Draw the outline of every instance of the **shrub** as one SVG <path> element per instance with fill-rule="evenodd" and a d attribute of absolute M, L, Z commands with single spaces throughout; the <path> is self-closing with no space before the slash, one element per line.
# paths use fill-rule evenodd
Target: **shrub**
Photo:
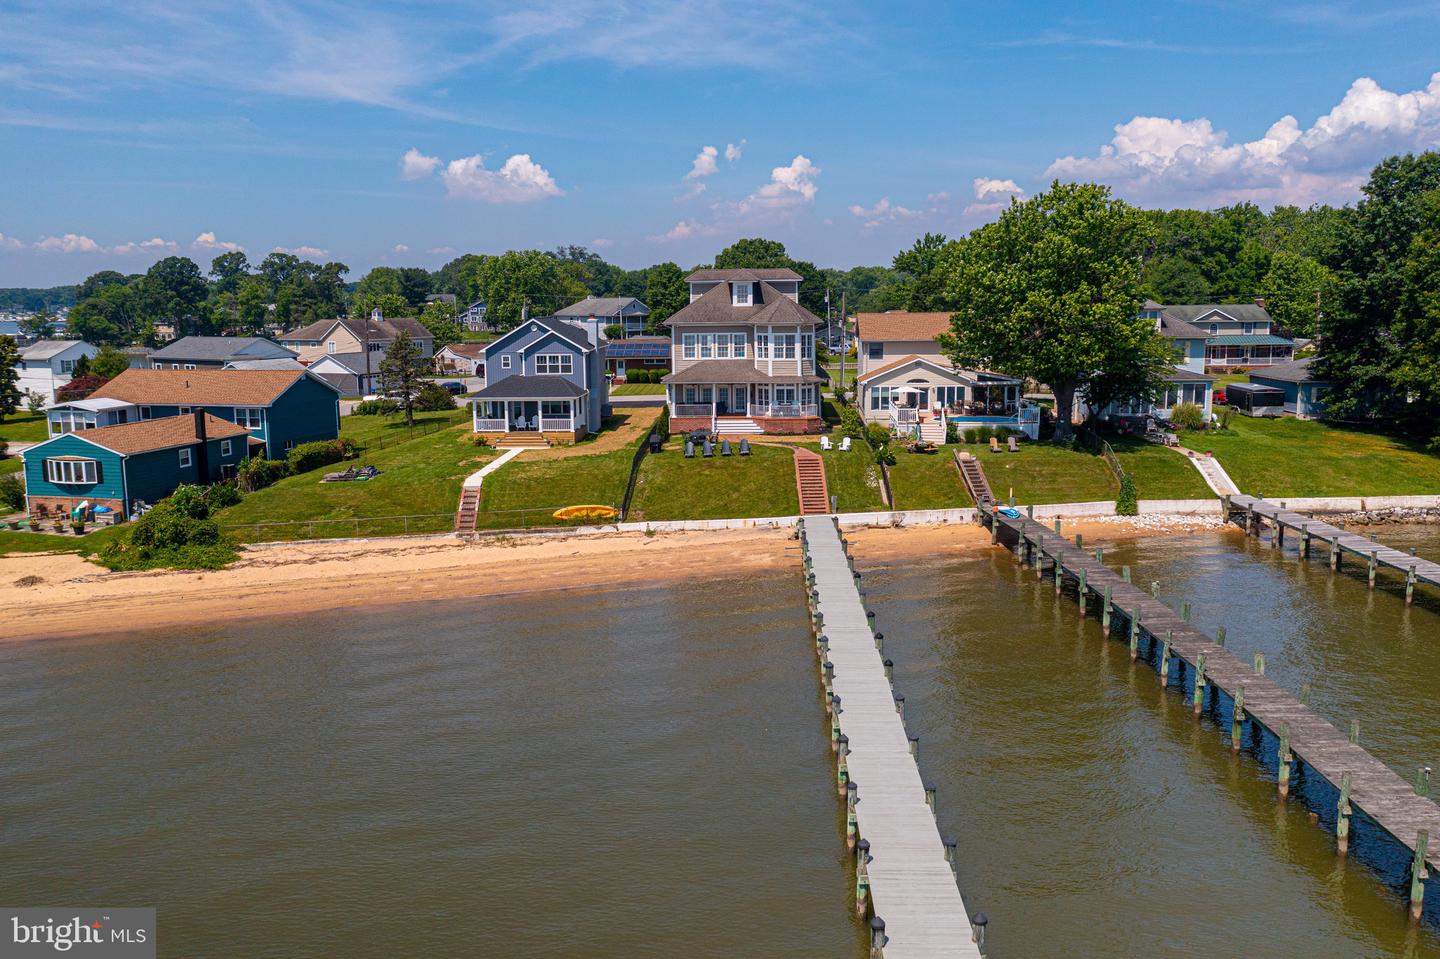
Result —
<path fill-rule="evenodd" d="M 109 568 L 117 570 L 147 569 L 161 567 L 188 569 L 217 569 L 232 561 L 236 554 L 233 546 L 226 542 L 217 523 L 211 518 L 212 500 L 223 501 L 235 493 L 223 485 L 218 487 L 181 486 L 169 497 L 163 499 L 101 551 L 99 560 Z"/>
<path fill-rule="evenodd" d="M 287 462 L 278 460 L 254 459 L 246 457 L 237 465 L 237 487 L 244 492 L 253 492 L 267 487 L 285 476 L 288 471 Z"/>
<path fill-rule="evenodd" d="M 893 451 L 887 443 L 876 446 L 874 450 L 874 460 L 877 465 L 890 466 L 894 465 L 896 461 L 896 457 Z"/>
<path fill-rule="evenodd" d="M 626 379 L 627 383 L 643 384 L 653 382 L 649 372 L 645 370 L 628 370 L 626 374 Z"/>
<path fill-rule="evenodd" d="M 206 495 L 207 502 L 211 510 L 217 510 L 238 504 L 243 497 L 235 481 L 227 481 L 214 484 L 208 488 Z"/>
<path fill-rule="evenodd" d="M 1127 474 L 1122 477 L 1120 484 L 1120 488 L 1116 503 L 1116 514 L 1126 516 L 1133 516 L 1138 515 L 1137 491 L 1132 477 Z"/>
<path fill-rule="evenodd" d="M 952 422 L 946 422 L 946 440 L 947 444 L 956 444 L 960 442 L 960 432 L 957 426 Z"/>
<path fill-rule="evenodd" d="M 622 338 L 624 334 L 624 330 L 622 326 L 618 324 L 610 324 L 604 327 L 604 336 L 608 339 L 617 340 Z"/>
<path fill-rule="evenodd" d="M 26 507 L 25 488 L 24 483 L 20 476 L 15 475 L 0 476 L 0 503 L 14 511 L 22 510 Z"/>
<path fill-rule="evenodd" d="M 654 377 L 653 382 L 660 383 L 664 377 L 670 375 L 670 370 L 662 368 L 652 371 Z"/>
<path fill-rule="evenodd" d="M 289 450 L 286 462 L 289 472 L 293 474 L 303 473 L 338 462 L 353 454 L 354 446 L 353 441 L 346 439 L 338 439 L 300 444 Z"/>
<path fill-rule="evenodd" d="M 1235 408 L 1228 406 L 1224 406 L 1219 409 L 1218 414 L 1218 428 L 1221 430 L 1228 430 L 1235 413 Z"/>
<path fill-rule="evenodd" d="M 5 439 L 0 439 L 0 459 L 5 459 L 8 455 L 8 443 Z"/>
<path fill-rule="evenodd" d="M 63 386 L 56 390 L 56 402 L 62 402 L 71 401 L 85 398 L 104 384 L 104 380 L 97 376 L 91 375 L 75 376 Z"/>
<path fill-rule="evenodd" d="M 867 438 L 867 430 L 860 412 L 853 407 L 845 406 L 839 411 L 839 424 L 842 435 L 863 440 Z"/>
<path fill-rule="evenodd" d="M 964 438 L 966 443 L 974 444 L 979 442 L 979 429 L 972 427 L 964 430 Z"/>
<path fill-rule="evenodd" d="M 994 430 L 988 425 L 982 425 L 977 430 L 977 441 L 981 443 L 987 443 L 994 434 Z"/>
<path fill-rule="evenodd" d="M 1203 409 L 1198 405 L 1192 402 L 1183 402 L 1178 404 L 1171 410 L 1170 423 L 1175 427 L 1195 431 L 1202 430 L 1205 425 L 1205 418 Z"/>
<path fill-rule="evenodd" d="M 890 442 L 891 434 L 889 428 L 882 423 L 871 423 L 866 427 L 865 436 L 869 445 L 877 450 Z"/>
<path fill-rule="evenodd" d="M 37 391 L 30 390 L 25 392 L 25 400 L 28 411 L 33 414 L 40 414 L 47 402 L 45 395 Z"/>
<path fill-rule="evenodd" d="M 490 446 L 490 442 L 485 434 L 475 434 L 473 440 L 474 446 L 483 448 Z"/>
<path fill-rule="evenodd" d="M 395 400 L 386 398 L 372 400 L 362 401 L 353 408 L 352 415 L 386 415 L 398 412 L 400 408 L 399 402 Z"/>
<path fill-rule="evenodd" d="M 447 390 L 434 381 L 427 381 L 419 390 L 414 401 L 414 410 L 419 411 L 440 411 L 457 409 L 456 398 Z"/>

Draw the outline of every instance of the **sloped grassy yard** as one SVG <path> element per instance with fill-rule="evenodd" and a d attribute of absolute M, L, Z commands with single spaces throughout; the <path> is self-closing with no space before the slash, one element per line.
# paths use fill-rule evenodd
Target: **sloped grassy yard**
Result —
<path fill-rule="evenodd" d="M 1107 437 L 1121 465 L 1135 480 L 1138 499 L 1213 499 L 1215 495 L 1195 468 L 1182 453 L 1133 437 Z"/>
<path fill-rule="evenodd" d="M 532 454 L 524 453 L 486 477 L 482 488 L 477 527 L 483 529 L 505 529 L 539 525 L 557 525 L 551 514 L 562 507 L 593 504 L 619 507 L 622 501 L 634 452 L 633 446 L 627 446 L 606 453 L 549 458 L 526 459 Z"/>
<path fill-rule="evenodd" d="M 1426 451 L 1422 445 L 1397 438 L 1290 418 L 1258 419 L 1235 415 L 1228 430 L 1182 435 L 1182 442 L 1194 450 L 1211 450 L 1233 480 L 1247 494 L 1268 496 L 1355 496 L 1440 494 L 1440 456 Z"/>
<path fill-rule="evenodd" d="M 901 448 L 896 454 L 896 463 L 888 469 L 895 510 L 909 510 L 961 508 L 974 506 L 974 502 L 965 488 L 955 463 L 953 451 L 958 447 L 947 445 L 934 454 L 912 454 Z"/>
<path fill-rule="evenodd" d="M 829 451 L 822 450 L 818 442 L 798 444 L 810 449 L 821 456 L 824 463 L 828 493 L 835 498 L 839 513 L 880 511 L 888 509 L 881 496 L 879 467 L 875 464 L 873 453 L 866 444 L 857 441 L 848 452 L 842 452 L 837 447 Z"/>
<path fill-rule="evenodd" d="M 647 455 L 641 465 L 629 519 L 634 521 L 776 516 L 792 516 L 799 512 L 792 451 L 788 448 L 752 444 L 751 456 L 739 456 L 703 458 L 698 451 L 692 460 L 683 456 L 683 442 L 678 437 L 669 439 L 660 454 Z"/>

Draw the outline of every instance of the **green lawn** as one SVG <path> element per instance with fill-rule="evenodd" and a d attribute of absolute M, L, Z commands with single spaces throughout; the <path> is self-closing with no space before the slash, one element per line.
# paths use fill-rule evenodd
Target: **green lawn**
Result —
<path fill-rule="evenodd" d="M 846 358 L 843 383 L 840 374 L 840 365 L 838 359 L 824 366 L 830 380 L 830 387 L 831 391 L 841 386 L 848 388 L 853 386 L 857 372 L 855 359 Z"/>
<path fill-rule="evenodd" d="M 1288 417 L 1268 420 L 1235 415 L 1227 432 L 1183 433 L 1180 441 L 1192 449 L 1212 452 L 1243 492 L 1272 498 L 1284 496 L 1362 496 L 1429 494 L 1440 493 L 1440 456 L 1425 452 L 1421 445 L 1386 436 L 1335 427 Z"/>
<path fill-rule="evenodd" d="M 793 516 L 799 513 L 792 452 L 788 448 L 753 445 L 750 457 L 739 456 L 702 458 L 698 452 L 692 460 L 683 456 L 683 444 L 677 438 L 667 442 L 662 453 L 645 457 L 642 463 L 629 519 L 635 521 L 774 516 Z"/>
<path fill-rule="evenodd" d="M 4 475 L 9 473 L 20 472 L 23 468 L 23 461 L 17 456 L 12 455 L 0 460 L 0 475 Z"/>
<path fill-rule="evenodd" d="M 0 424 L 0 440 L 11 442 L 38 442 L 48 438 L 47 416 L 43 413 L 35 414 L 25 412 L 9 415 Z"/>
<path fill-rule="evenodd" d="M 1139 499 L 1210 499 L 1215 495 L 1195 468 L 1184 455 L 1135 437 L 1107 437 L 1123 468 L 1134 478 Z"/>
<path fill-rule="evenodd" d="M 1007 502 L 1013 487 L 1017 504 L 1043 504 L 1113 500 L 1119 487 L 1103 459 L 1088 453 L 1044 443 L 1021 442 L 1019 453 L 992 453 L 987 446 L 969 445 L 968 449 L 978 457 L 997 501 Z"/>
<path fill-rule="evenodd" d="M 557 525 L 551 514 L 556 510 L 568 506 L 592 504 L 620 507 L 635 450 L 632 444 L 622 448 L 599 454 L 528 460 L 525 453 L 488 476 L 483 485 L 477 527 L 484 529 L 504 529 L 538 525 Z"/>
<path fill-rule="evenodd" d="M 610 390 L 611 396 L 649 395 L 664 394 L 666 390 L 665 384 L 655 383 L 624 383 L 613 385 Z"/>
<path fill-rule="evenodd" d="M 837 449 L 822 451 L 818 443 L 804 445 L 821 455 L 824 462 L 828 493 L 837 498 L 838 512 L 859 512 L 880 511 L 888 509 L 881 496 L 879 467 L 875 465 L 872 451 L 864 444 L 857 441 L 849 452 L 842 452 Z"/>
<path fill-rule="evenodd" d="M 268 488 L 246 496 L 242 502 L 218 513 L 217 520 L 244 542 L 354 535 L 393 535 L 408 532 L 433 532 L 451 529 L 462 479 L 498 454 L 492 449 L 475 447 L 467 425 L 456 425 L 407 440 L 405 428 L 373 417 L 345 417 L 341 431 L 362 445 L 360 456 L 352 465 L 375 465 L 382 473 L 370 481 L 321 484 L 322 475 L 337 468 L 329 466 L 285 479 Z M 431 425 L 464 417 L 463 410 L 452 413 L 419 414 Z M 243 524 L 298 523 L 293 526 L 244 528 Z M 376 517 L 416 516 L 424 519 L 380 521 Z"/>
<path fill-rule="evenodd" d="M 47 552 L 72 552 L 90 553 L 100 549 L 123 530 L 123 524 L 118 527 L 107 527 L 93 531 L 82 537 L 44 533 L 35 533 L 28 530 L 18 532 L 0 529 L 0 554 Z"/>
<path fill-rule="evenodd" d="M 896 510 L 961 508 L 975 505 L 962 483 L 953 455 L 954 446 L 944 446 L 935 454 L 912 454 L 897 446 L 895 465 L 889 468 L 892 495 Z"/>

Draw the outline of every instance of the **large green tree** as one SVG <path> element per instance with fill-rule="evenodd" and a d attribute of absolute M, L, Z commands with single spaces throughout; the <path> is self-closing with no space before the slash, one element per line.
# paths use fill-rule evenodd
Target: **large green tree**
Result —
<path fill-rule="evenodd" d="M 755 237 L 741 239 L 717 254 L 713 265 L 718 269 L 772 269 L 789 268 L 801 276 L 799 302 L 812 312 L 823 317 L 825 310 L 826 287 L 823 275 L 813 262 L 796 260 L 788 254 L 784 244 L 778 241 Z"/>
<path fill-rule="evenodd" d="M 89 373 L 107 382 L 131 367 L 129 357 L 114 346 L 109 344 L 104 344 L 89 362 Z"/>
<path fill-rule="evenodd" d="M 643 293 L 640 297 L 650 311 L 648 322 L 651 333 L 664 331 L 663 322 L 689 303 L 689 287 L 685 280 L 686 275 L 676 263 L 666 261 L 650 267 L 644 272 L 645 282 Z"/>
<path fill-rule="evenodd" d="M 477 298 L 487 303 L 487 320 L 503 329 L 509 329 L 517 324 L 527 303 L 532 315 L 546 315 L 585 297 L 588 291 L 574 276 L 562 269 L 560 261 L 540 250 L 507 251 L 501 255 L 487 258 L 473 266 L 473 287 Z"/>
<path fill-rule="evenodd" d="M 893 269 L 901 275 L 904 288 L 904 304 L 901 308 L 920 312 L 941 310 L 947 305 L 942 302 L 945 287 L 944 272 L 940 268 L 945 249 L 950 242 L 943 234 L 927 232 L 910 247 L 895 256 L 893 262 Z"/>
<path fill-rule="evenodd" d="M 242 281 L 250 275 L 250 264 L 244 251 L 229 251 L 212 258 L 210 273 L 215 291 L 223 293 L 234 293 Z"/>
<path fill-rule="evenodd" d="M 420 349 L 403 329 L 387 348 L 378 370 L 383 392 L 397 399 L 405 412 L 407 426 L 414 426 L 415 400 L 420 388 L 420 381 L 425 369 L 425 362 Z"/>
<path fill-rule="evenodd" d="M 208 285 L 198 266 L 187 257 L 171 256 L 162 259 L 153 265 L 139 282 L 141 306 L 147 320 L 153 323 L 165 322 L 173 325 L 179 336 L 204 331 L 199 327 L 200 307 L 208 295 Z"/>
<path fill-rule="evenodd" d="M 1296 336 L 1314 337 L 1317 318 L 1332 306 L 1337 289 L 1337 280 L 1333 272 L 1315 260 L 1302 254 L 1280 251 L 1271 258 L 1269 268 L 1259 287 L 1268 311 L 1279 326 Z"/>
<path fill-rule="evenodd" d="M 1048 191 L 1007 208 L 996 221 L 978 229 L 956 244 L 953 256 L 946 257 L 945 298 L 955 306 L 950 331 L 940 337 L 942 350 L 958 367 L 991 369 L 1048 384 L 1056 397 L 1056 440 L 1069 439 L 1075 396 L 1089 381 L 1113 375 L 1123 365 L 1134 364 L 1137 353 L 1148 358 L 1156 376 L 1171 356 L 1153 346 L 1159 336 L 1151 322 L 1138 316 L 1142 301 L 1137 253 L 1147 232 L 1144 219 L 1129 205 L 1111 198 L 1108 188 L 1098 185 L 1055 182 Z"/>
<path fill-rule="evenodd" d="M 455 303 L 436 301 L 428 304 L 420 317 L 420 321 L 433 336 L 433 349 L 437 351 L 450 344 L 461 342 L 464 338 L 464 329 L 457 319 L 457 307 Z"/>
<path fill-rule="evenodd" d="M 0 422 L 17 412 L 25 396 L 19 388 L 17 366 L 20 360 L 20 352 L 16 342 L 12 337 L 0 335 Z"/>
<path fill-rule="evenodd" d="M 71 311 L 68 318 L 68 331 L 71 336 L 98 345 L 104 344 L 127 345 L 137 342 L 143 335 L 146 325 L 140 291 L 136 284 L 113 283 L 96 287 L 94 292 L 79 302 Z"/>

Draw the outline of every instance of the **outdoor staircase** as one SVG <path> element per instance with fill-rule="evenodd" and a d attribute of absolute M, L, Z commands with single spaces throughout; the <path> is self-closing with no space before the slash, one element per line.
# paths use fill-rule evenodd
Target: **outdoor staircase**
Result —
<path fill-rule="evenodd" d="M 549 444 L 542 434 L 535 432 L 507 432 L 495 443 L 496 449 L 515 448 L 547 448 Z"/>
<path fill-rule="evenodd" d="M 988 481 L 978 460 L 968 452 L 956 451 L 955 456 L 964 484 L 980 510 L 988 512 L 995 506 L 995 500 Z"/>
<path fill-rule="evenodd" d="M 716 434 L 731 435 L 741 435 L 745 434 L 756 435 L 763 434 L 763 429 L 752 419 L 745 417 L 717 416 L 715 430 Z"/>
<path fill-rule="evenodd" d="M 809 450 L 797 447 L 794 451 L 795 474 L 801 515 L 829 514 L 829 498 L 823 461 L 819 454 Z"/>
<path fill-rule="evenodd" d="M 474 532 L 476 528 L 479 500 L 481 491 L 479 487 L 464 487 L 461 492 L 455 520 L 455 532 Z"/>
<path fill-rule="evenodd" d="M 919 423 L 919 438 L 923 441 L 934 443 L 938 445 L 944 444 L 946 440 L 946 431 L 944 425 L 938 421 L 928 421 Z"/>

